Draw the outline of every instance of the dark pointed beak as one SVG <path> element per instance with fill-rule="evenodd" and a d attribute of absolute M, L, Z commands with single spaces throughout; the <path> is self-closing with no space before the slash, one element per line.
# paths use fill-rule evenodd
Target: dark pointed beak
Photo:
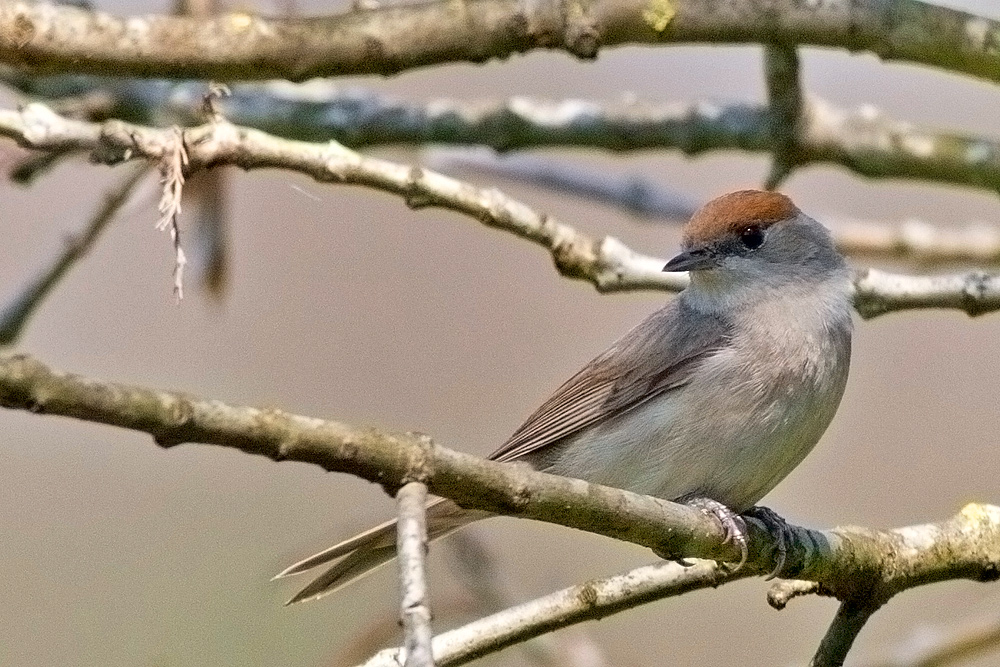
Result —
<path fill-rule="evenodd" d="M 715 268 L 717 264 L 715 255 L 704 248 L 697 248 L 680 253 L 669 261 L 662 270 L 666 272 L 675 272 L 701 270 Z"/>

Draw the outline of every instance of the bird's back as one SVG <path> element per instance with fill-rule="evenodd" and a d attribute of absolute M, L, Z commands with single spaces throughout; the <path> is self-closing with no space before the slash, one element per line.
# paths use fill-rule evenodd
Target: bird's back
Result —
<path fill-rule="evenodd" d="M 845 386 L 850 357 L 851 315 L 843 284 L 833 282 L 827 291 L 805 290 L 735 313 L 725 329 L 726 343 L 701 358 L 684 383 L 597 423 L 533 455 L 533 463 L 542 470 L 674 500 L 698 496 L 712 498 L 739 512 L 755 504 L 804 458 L 823 434 L 836 411 Z M 701 327 L 717 326 L 717 317 L 684 305 L 687 293 L 680 295 L 677 313 L 686 319 L 673 335 L 682 336 Z M 738 318 L 754 318 L 751 327 Z"/>

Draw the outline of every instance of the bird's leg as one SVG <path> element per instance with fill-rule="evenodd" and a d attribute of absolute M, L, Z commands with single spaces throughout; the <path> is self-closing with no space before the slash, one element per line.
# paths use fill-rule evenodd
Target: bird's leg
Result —
<path fill-rule="evenodd" d="M 768 507 L 755 506 L 743 513 L 743 517 L 756 519 L 761 522 L 775 540 L 777 554 L 775 567 L 768 575 L 765 580 L 769 581 L 777 577 L 785 566 L 788 548 L 788 544 L 794 541 L 794 533 L 790 525 L 780 516 Z"/>
<path fill-rule="evenodd" d="M 740 549 L 741 557 L 733 571 L 739 570 L 745 563 L 749 554 L 747 542 L 747 527 L 742 517 L 723 504 L 710 498 L 704 497 L 683 498 L 680 502 L 691 507 L 698 509 L 719 521 L 722 525 L 725 535 L 725 542 L 731 542 Z"/>

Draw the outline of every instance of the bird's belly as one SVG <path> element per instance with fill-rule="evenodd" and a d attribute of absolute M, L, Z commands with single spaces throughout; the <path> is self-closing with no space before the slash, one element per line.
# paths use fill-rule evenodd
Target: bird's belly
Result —
<path fill-rule="evenodd" d="M 544 465 L 547 471 L 672 500 L 695 496 L 710 497 L 740 512 L 755 504 L 796 466 L 815 445 L 833 417 L 844 385 L 834 381 L 822 392 L 812 381 L 792 386 L 784 384 L 767 387 L 751 384 L 735 385 L 728 391 L 721 391 L 718 384 L 689 385 L 677 391 L 668 392 L 563 442 Z"/>

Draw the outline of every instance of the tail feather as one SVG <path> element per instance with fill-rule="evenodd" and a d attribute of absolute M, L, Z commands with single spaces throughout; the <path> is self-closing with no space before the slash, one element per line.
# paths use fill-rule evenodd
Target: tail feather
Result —
<path fill-rule="evenodd" d="M 325 571 L 287 601 L 287 605 L 319 598 L 331 593 L 373 571 L 382 565 L 392 560 L 396 555 L 396 545 L 376 547 L 364 547 L 355 551 Z"/>
<path fill-rule="evenodd" d="M 363 546 L 371 548 L 382 547 L 395 542 L 396 528 L 396 520 L 391 520 L 377 526 L 293 564 L 275 576 L 272 580 L 278 579 L 302 573 L 331 561 L 349 554 Z"/>
<path fill-rule="evenodd" d="M 291 598 L 286 604 L 291 604 L 307 600 L 317 599 L 335 591 L 367 574 L 396 557 L 396 520 L 380 525 L 292 565 L 277 575 L 275 579 L 298 574 L 337 559 L 342 558 Z M 473 521 L 489 516 L 487 512 L 463 510 L 449 500 L 439 498 L 427 507 L 428 540 L 433 540 L 444 536 Z"/>

